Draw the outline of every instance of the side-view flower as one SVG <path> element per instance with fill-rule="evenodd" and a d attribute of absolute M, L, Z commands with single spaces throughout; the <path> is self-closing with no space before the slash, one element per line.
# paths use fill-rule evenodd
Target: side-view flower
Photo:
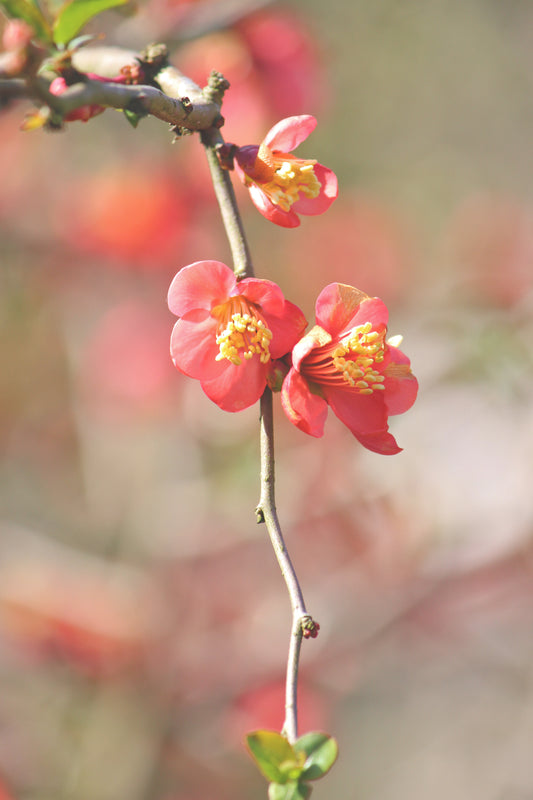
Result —
<path fill-rule="evenodd" d="M 372 298 L 351 286 L 333 282 L 322 291 L 316 302 L 316 324 L 294 347 L 292 353 L 292 366 L 282 386 L 282 405 L 290 421 L 304 432 L 316 437 L 323 435 L 328 405 L 365 448 L 381 454 L 390 455 L 401 452 L 395 439 L 388 431 L 388 417 L 406 412 L 413 404 L 417 395 L 418 383 L 411 371 L 409 359 L 395 346 L 399 337 L 386 340 L 388 315 L 387 306 L 378 298 Z"/>
<path fill-rule="evenodd" d="M 272 359 L 277 359 L 288 353 L 302 335 L 307 323 L 300 309 L 285 299 L 279 287 L 271 281 L 249 278 L 238 281 L 230 268 L 218 261 L 199 261 L 181 269 L 173 279 L 168 294 L 168 304 L 171 311 L 180 317 L 174 327 L 171 338 L 171 357 L 179 372 L 200 380 L 204 393 L 223 410 L 235 412 L 253 405 L 260 397 L 265 389 Z"/>
<path fill-rule="evenodd" d="M 309 136 L 316 126 L 317 120 L 308 114 L 284 119 L 271 128 L 260 145 L 251 145 L 235 148 L 235 169 L 240 179 L 249 190 L 252 201 L 261 214 L 274 223 L 283 227 L 292 228 L 300 225 L 299 214 L 316 215 L 325 212 L 336 198 L 338 193 L 337 179 L 334 172 L 313 160 L 307 160 L 296 157 L 290 153 Z"/>

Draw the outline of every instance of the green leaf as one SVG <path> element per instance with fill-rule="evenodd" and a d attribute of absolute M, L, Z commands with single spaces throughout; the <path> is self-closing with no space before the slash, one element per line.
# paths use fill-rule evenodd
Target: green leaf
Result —
<path fill-rule="evenodd" d="M 285 784 L 270 783 L 268 791 L 269 800 L 308 800 L 313 788 L 306 784 L 291 781 Z"/>
<path fill-rule="evenodd" d="M 267 780 L 280 784 L 285 784 L 293 776 L 288 774 L 297 766 L 298 757 L 294 749 L 287 739 L 279 733 L 273 731 L 260 730 L 246 736 L 249 749 L 260 770 Z M 304 767 L 302 763 L 299 772 Z"/>
<path fill-rule="evenodd" d="M 10 18 L 21 19 L 28 23 L 34 30 L 37 38 L 42 42 L 49 43 L 52 41 L 52 34 L 50 26 L 39 5 L 31 0 L 0 0 L 0 7 L 4 9 L 6 14 Z"/>
<path fill-rule="evenodd" d="M 328 772 L 336 761 L 338 754 L 338 746 L 336 740 L 327 734 L 319 732 L 313 732 L 304 735 L 297 740 L 294 745 L 294 750 L 298 753 L 304 753 L 306 757 L 303 769 L 301 773 L 301 778 L 305 780 L 315 780 L 320 778 Z"/>
<path fill-rule="evenodd" d="M 125 4 L 129 0 L 69 0 L 60 10 L 54 24 L 54 32 L 53 34 L 54 42 L 59 45 L 68 43 L 89 20 L 100 13 L 108 9 Z"/>
<path fill-rule="evenodd" d="M 125 117 L 132 127 L 135 128 L 137 127 L 139 122 L 146 114 L 139 114 L 128 109 L 124 109 L 123 112 Z"/>

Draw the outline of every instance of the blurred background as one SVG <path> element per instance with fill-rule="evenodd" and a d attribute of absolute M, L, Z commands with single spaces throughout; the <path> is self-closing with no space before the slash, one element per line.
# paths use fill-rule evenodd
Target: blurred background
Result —
<path fill-rule="evenodd" d="M 533 5 L 522 0 L 403 0 L 265 3 L 140 1 L 137 14 L 105 14 L 107 41 L 136 49 L 160 39 L 170 44 L 173 62 L 203 85 L 213 67 L 232 82 L 224 107 L 226 140 L 256 144 L 279 118 L 305 112 L 318 116 L 318 129 L 299 151 L 337 171 L 341 194 L 329 212 L 289 231 L 270 225 L 238 190 L 258 276 L 275 280 L 313 323 L 315 297 L 329 281 L 347 281 L 389 305 L 391 334 L 401 333 L 421 389 L 415 408 L 390 423 L 403 452 L 389 459 L 365 451 L 331 414 L 321 441 L 301 434 L 277 411 L 277 507 L 310 611 L 322 626 L 318 640 L 303 642 L 299 729 L 323 729 L 338 737 L 341 755 L 331 774 L 315 787 L 315 797 L 355 800 L 530 800 L 533 796 L 533 547 L 533 370 L 533 161 Z M 266 785 L 244 750 L 245 732 L 282 727 L 283 684 L 290 623 L 289 601 L 264 529 L 254 522 L 258 490 L 258 409 L 227 415 L 208 401 L 198 385 L 175 372 L 167 351 L 173 320 L 165 294 L 176 270 L 197 259 L 230 259 L 199 144 L 194 136 L 176 142 L 162 123 L 144 119 L 135 131 L 112 109 L 86 124 L 73 122 L 62 133 L 19 132 L 26 107 L 19 103 L 0 113 L 0 440 L 0 797 L 4 800 L 253 800 L 266 797 Z"/>

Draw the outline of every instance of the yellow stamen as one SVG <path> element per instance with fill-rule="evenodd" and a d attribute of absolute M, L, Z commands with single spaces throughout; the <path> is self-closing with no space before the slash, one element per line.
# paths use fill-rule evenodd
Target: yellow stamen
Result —
<path fill-rule="evenodd" d="M 264 174 L 269 176 L 266 181 L 256 180 L 248 177 L 248 184 L 255 182 L 268 197 L 272 203 L 278 206 L 284 211 L 289 211 L 293 204 L 303 197 L 310 199 L 316 198 L 320 194 L 321 184 L 314 171 L 316 160 L 306 160 L 297 158 L 289 154 L 279 153 L 273 153 L 262 144 L 257 160 L 263 167 Z"/>
<path fill-rule="evenodd" d="M 384 340 L 386 329 L 381 332 L 372 330 L 372 324 L 368 322 L 363 325 L 358 326 L 351 331 L 349 336 L 340 341 L 332 354 L 332 361 L 335 368 L 340 372 L 347 383 L 361 394 L 369 395 L 376 391 L 385 391 L 384 385 L 385 377 L 375 367 L 383 362 L 385 351 Z"/>
<path fill-rule="evenodd" d="M 217 362 L 226 358 L 235 365 L 240 365 L 243 360 L 250 360 L 257 354 L 261 363 L 267 363 L 271 358 L 269 348 L 272 334 L 261 317 L 257 308 L 243 298 L 243 296 L 229 298 L 224 304 L 213 309 L 211 313 L 220 320 L 215 343 L 219 346 L 219 352 L 216 357 Z"/>

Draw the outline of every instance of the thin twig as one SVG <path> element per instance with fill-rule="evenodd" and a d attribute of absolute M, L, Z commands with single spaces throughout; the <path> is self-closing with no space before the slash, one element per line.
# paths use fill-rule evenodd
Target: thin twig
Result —
<path fill-rule="evenodd" d="M 286 678 L 285 720 L 282 731 L 290 742 L 294 742 L 298 735 L 297 687 L 300 651 L 303 635 L 315 637 L 318 627 L 307 612 L 304 600 L 297 576 L 284 541 L 276 510 L 275 499 L 275 471 L 272 391 L 267 387 L 262 395 L 260 404 L 261 494 L 256 512 L 259 522 L 265 522 L 277 560 L 288 590 L 292 609 L 292 624 Z"/>
<path fill-rule="evenodd" d="M 216 195 L 233 258 L 233 269 L 237 278 L 253 277 L 254 273 L 251 256 L 238 209 L 234 191 L 229 172 L 221 167 L 217 153 L 217 147 L 225 143 L 218 130 L 212 129 L 202 134 L 202 143 L 204 144 L 208 163 Z"/>

